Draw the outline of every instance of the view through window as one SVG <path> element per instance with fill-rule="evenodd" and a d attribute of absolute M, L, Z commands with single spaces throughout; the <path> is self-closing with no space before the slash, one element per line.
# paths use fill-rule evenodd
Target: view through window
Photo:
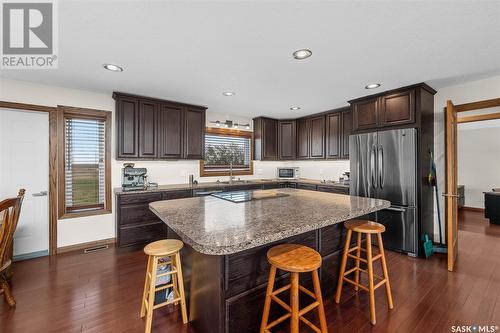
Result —
<path fill-rule="evenodd" d="M 251 151 L 252 151 L 250 134 L 243 134 L 239 135 L 235 134 L 213 133 L 207 132 L 205 135 L 205 158 L 203 166 L 203 171 L 206 173 L 215 172 L 219 173 L 229 172 L 232 166 L 234 174 L 240 174 L 251 172 L 252 166 Z"/>

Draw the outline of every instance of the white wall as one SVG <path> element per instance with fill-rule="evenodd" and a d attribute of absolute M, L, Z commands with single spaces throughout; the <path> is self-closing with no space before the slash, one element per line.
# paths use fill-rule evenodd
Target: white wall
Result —
<path fill-rule="evenodd" d="M 439 193 L 442 193 L 445 189 L 444 169 L 445 163 L 444 132 L 444 110 L 447 100 L 451 100 L 455 105 L 500 97 L 500 76 L 495 76 L 489 78 L 467 82 L 446 87 L 439 88 L 434 100 L 435 110 L 435 146 L 435 159 L 437 167 L 437 172 Z M 444 201 L 442 196 L 440 196 L 441 219 L 443 227 L 445 223 L 444 218 Z M 438 232 L 437 215 L 436 205 L 435 207 L 435 239 L 437 239 Z M 498 164 L 489 166 L 489 170 L 496 168 L 498 171 Z M 476 166 L 484 162 L 476 161 Z"/>
<path fill-rule="evenodd" d="M 31 83 L 4 79 L 0 78 L 0 100 L 12 102 L 35 104 L 49 106 L 63 105 L 99 109 L 113 112 L 115 107 L 111 94 L 106 94 Z M 58 220 L 58 247 L 71 245 L 115 237 L 115 207 L 113 202 L 113 214 Z M 267 162 L 255 161 L 254 168 L 256 173 L 252 176 L 241 176 L 241 178 L 274 178 L 276 174 L 276 167 L 293 165 L 301 168 L 301 177 L 317 179 L 338 179 L 344 172 L 349 170 L 349 161 L 308 161 L 286 162 Z M 199 161 L 194 161 L 180 160 L 176 161 L 134 161 L 137 167 L 147 167 L 150 181 L 165 184 L 188 183 L 188 175 L 192 174 L 201 182 L 213 181 L 222 177 L 199 177 Z M 115 161 L 115 136 L 113 133 L 112 138 L 112 188 L 121 186 L 121 169 L 124 161 Z M 239 123 L 248 123 L 252 126 L 252 119 L 222 114 L 207 110 L 207 125 L 212 126 L 209 121 L 230 119 Z"/>

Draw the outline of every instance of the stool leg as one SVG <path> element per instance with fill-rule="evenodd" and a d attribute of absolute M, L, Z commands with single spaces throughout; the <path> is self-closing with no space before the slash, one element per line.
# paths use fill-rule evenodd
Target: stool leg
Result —
<path fill-rule="evenodd" d="M 177 281 L 178 279 L 173 275 L 172 274 L 171 279 L 173 286 L 174 299 L 175 298 L 180 296 L 178 295 L 180 295 Z M 173 269 L 174 265 L 176 268 L 177 266 L 175 259 L 175 255 L 170 257 L 171 261 L 171 267 L 169 268 Z M 174 302 L 174 305 L 178 305 L 179 302 Z"/>
<path fill-rule="evenodd" d="M 360 270 L 359 272 L 360 264 L 360 260 L 358 259 L 356 259 L 356 263 L 355 280 L 356 284 L 354 288 L 357 292 L 359 289 L 359 282 Z M 356 255 L 359 259 L 361 255 L 361 248 L 362 234 L 358 232 L 357 235 L 357 248 Z"/>
<path fill-rule="evenodd" d="M 156 273 L 157 275 L 158 258 L 155 256 L 151 256 L 152 263 L 151 264 L 151 273 L 150 271 L 151 277 L 149 287 L 148 304 L 146 314 L 146 323 L 145 332 L 147 333 L 151 332 L 152 320 L 153 314 L 153 310 L 155 295 Z"/>
<path fill-rule="evenodd" d="M 291 284 L 290 299 L 292 312 L 291 315 L 291 322 L 290 324 L 291 328 L 290 333 L 299 333 L 299 314 L 298 316 L 299 309 L 299 273 L 291 272 Z"/>
<path fill-rule="evenodd" d="M 319 304 L 318 306 L 319 318 L 321 330 L 322 333 L 328 333 L 325 314 L 324 308 L 321 291 L 320 283 L 317 270 L 316 270 L 312 272 L 313 282 L 315 295 L 317 300 Z"/>
<path fill-rule="evenodd" d="M 386 284 L 385 282 L 387 300 L 389 309 L 393 309 L 393 301 L 390 284 L 389 278 L 386 261 L 384 248 L 383 247 L 382 237 L 381 234 L 377 234 L 378 244 L 379 250 L 382 256 L 381 257 L 381 261 L 383 273 L 384 278 L 386 279 Z"/>
<path fill-rule="evenodd" d="M 372 252 L 371 235 L 366 233 L 366 244 L 368 272 L 369 291 L 370 311 L 370 316 L 371 322 L 374 326 L 376 323 L 375 303 L 374 294 L 374 280 L 373 265 Z"/>
<path fill-rule="evenodd" d="M 148 275 L 149 272 L 150 274 L 151 264 L 151 256 L 148 256 L 148 260 L 146 273 L 144 287 L 142 300 L 141 305 L 140 317 L 142 318 L 145 316 L 146 312 L 146 308 L 145 303 L 147 299 L 148 292 L 150 287 L 149 288 L 150 283 Z"/>
<path fill-rule="evenodd" d="M 341 263 L 337 289 L 336 291 L 335 302 L 338 304 L 340 301 L 341 294 L 344 275 L 347 262 L 347 257 L 351 239 L 352 234 L 352 230 L 347 230 L 346 242 L 345 245 Z"/>
<path fill-rule="evenodd" d="M 273 291 L 274 283 L 276 272 L 276 267 L 272 265 L 271 265 L 268 278 L 268 282 L 264 307 L 260 330 L 260 333 L 266 333 L 266 329 L 268 322 L 270 308 L 271 302 L 271 295 Z"/>
<path fill-rule="evenodd" d="M 185 297 L 184 284 L 183 278 L 181 261 L 179 252 L 178 251 L 175 255 L 175 261 L 177 272 L 176 276 L 181 300 L 180 299 L 181 305 L 181 309 L 183 321 L 184 325 L 188 323 L 188 319 L 186 303 Z"/>

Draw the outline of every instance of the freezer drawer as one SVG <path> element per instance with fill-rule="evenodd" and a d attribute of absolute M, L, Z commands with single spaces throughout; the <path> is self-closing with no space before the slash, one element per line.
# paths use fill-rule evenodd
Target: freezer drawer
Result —
<path fill-rule="evenodd" d="M 416 207 L 411 207 L 391 206 L 390 208 L 379 211 L 376 214 L 376 220 L 385 226 L 386 230 L 382 235 L 384 247 L 388 249 L 405 252 L 411 254 L 417 255 L 418 251 L 416 241 Z"/>

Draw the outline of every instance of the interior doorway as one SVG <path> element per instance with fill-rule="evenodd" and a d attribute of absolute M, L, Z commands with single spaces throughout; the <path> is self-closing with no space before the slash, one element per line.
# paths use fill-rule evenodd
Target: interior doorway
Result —
<path fill-rule="evenodd" d="M 445 139 L 446 163 L 445 168 L 446 192 L 442 194 L 445 198 L 445 207 L 446 237 L 448 253 L 448 270 L 453 272 L 458 254 L 458 202 L 459 198 L 458 187 L 458 161 L 457 157 L 458 133 L 458 124 L 465 123 L 477 122 L 496 119 L 500 119 L 500 112 L 477 114 L 460 115 L 460 113 L 474 111 L 491 108 L 500 107 L 500 98 L 493 99 L 458 105 L 454 105 L 449 99 L 445 112 Z"/>

